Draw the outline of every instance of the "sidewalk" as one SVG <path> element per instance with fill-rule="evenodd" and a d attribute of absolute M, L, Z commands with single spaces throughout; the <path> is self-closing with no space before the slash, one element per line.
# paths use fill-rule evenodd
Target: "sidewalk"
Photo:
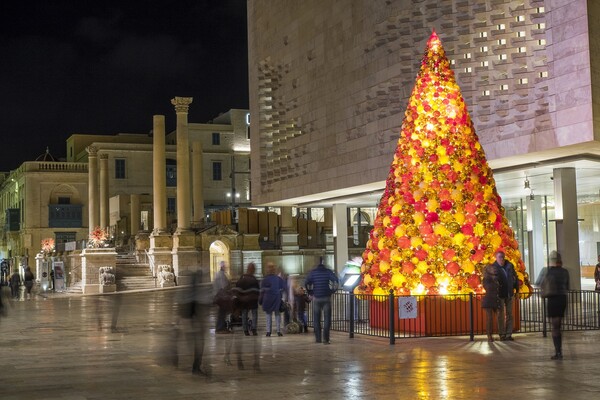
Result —
<path fill-rule="evenodd" d="M 230 335 L 215 335 L 212 328 L 206 340 L 204 364 L 211 372 L 211 378 L 191 375 L 191 347 L 185 324 L 177 320 L 173 305 L 175 290 L 124 294 L 119 320 L 119 331 L 113 334 L 109 328 L 112 312 L 108 296 L 70 296 L 11 302 L 10 314 L 0 321 L 0 385 L 2 400 L 27 399 L 179 399 L 446 399 L 592 399 L 600 392 L 599 331 L 566 332 L 564 342 L 564 361 L 551 361 L 552 340 L 539 334 L 517 334 L 514 342 L 489 342 L 481 335 L 473 343 L 464 337 L 413 339 L 398 339 L 393 347 L 384 339 L 359 336 L 349 340 L 346 334 L 332 333 L 332 345 L 315 344 L 313 334 L 304 334 L 264 337 L 264 313 L 259 315 L 259 336 L 245 336 L 239 330 Z M 173 365 L 173 343 L 178 348 L 178 363 Z M 174 327 L 180 327 L 179 339 L 174 339 Z M 206 327 L 214 327 L 213 314 Z"/>

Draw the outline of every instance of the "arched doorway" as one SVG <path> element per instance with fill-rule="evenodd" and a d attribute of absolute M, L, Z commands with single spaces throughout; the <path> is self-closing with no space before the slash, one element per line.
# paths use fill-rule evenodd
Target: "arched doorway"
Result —
<path fill-rule="evenodd" d="M 230 272 L 229 253 L 229 248 L 223 241 L 217 240 L 211 244 L 209 249 L 210 255 L 210 277 L 213 282 L 216 275 L 219 270 L 219 265 L 221 261 L 225 261 L 227 270 L 226 271 L 229 276 Z"/>

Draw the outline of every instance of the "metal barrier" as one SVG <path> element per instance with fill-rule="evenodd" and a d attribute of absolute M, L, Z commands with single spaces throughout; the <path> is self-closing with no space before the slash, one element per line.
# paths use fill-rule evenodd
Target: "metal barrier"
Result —
<path fill-rule="evenodd" d="M 396 338 L 430 337 L 435 336 L 469 336 L 472 341 L 475 335 L 485 335 L 485 313 L 481 307 L 482 295 L 467 294 L 447 295 L 429 295 L 415 296 L 417 308 L 417 318 L 399 319 L 399 304 L 410 296 L 397 297 L 392 294 L 388 296 L 356 295 L 338 291 L 332 297 L 332 316 L 331 331 L 348 332 L 350 338 L 357 334 L 389 338 L 390 344 L 394 344 Z M 562 327 L 564 331 L 600 330 L 600 293 L 593 291 L 570 291 L 568 295 L 568 304 Z M 539 291 L 535 290 L 528 298 L 515 300 L 514 308 L 515 312 L 514 332 L 521 333 L 541 332 L 545 337 L 551 326 L 546 317 L 546 301 L 541 296 Z M 314 328 L 313 320 L 312 302 L 307 308 L 308 324 Z"/>

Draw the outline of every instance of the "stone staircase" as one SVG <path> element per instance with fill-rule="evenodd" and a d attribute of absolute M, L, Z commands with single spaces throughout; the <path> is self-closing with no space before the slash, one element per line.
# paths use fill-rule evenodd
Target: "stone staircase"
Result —
<path fill-rule="evenodd" d="M 151 289 L 155 289 L 155 280 L 150 271 L 149 265 L 145 263 L 139 263 L 136 258 L 135 255 L 127 253 L 118 253 L 116 259 L 116 277 L 117 291 L 125 291 Z"/>
<path fill-rule="evenodd" d="M 67 288 L 65 292 L 65 293 L 75 295 L 81 295 L 83 294 L 82 281 L 79 281 L 68 287 Z"/>

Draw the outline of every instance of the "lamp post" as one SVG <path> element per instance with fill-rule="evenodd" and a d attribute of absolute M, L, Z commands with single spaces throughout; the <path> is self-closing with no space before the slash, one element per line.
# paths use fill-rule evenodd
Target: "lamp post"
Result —
<path fill-rule="evenodd" d="M 340 275 L 341 288 L 349 294 L 349 320 L 350 324 L 349 329 L 349 337 L 354 338 L 354 327 L 355 319 L 358 319 L 358 310 L 354 293 L 354 290 L 359 283 L 360 282 L 361 272 L 360 266 L 362 262 L 362 258 L 355 258 L 354 260 L 348 261 Z"/>

